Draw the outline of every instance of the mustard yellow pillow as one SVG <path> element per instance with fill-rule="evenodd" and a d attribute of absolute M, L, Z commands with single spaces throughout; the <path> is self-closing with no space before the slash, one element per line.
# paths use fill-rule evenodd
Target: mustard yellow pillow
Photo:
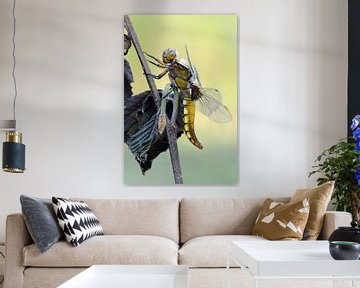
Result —
<path fill-rule="evenodd" d="M 304 199 L 308 199 L 310 206 L 310 211 L 308 221 L 306 227 L 305 226 L 304 240 L 316 240 L 320 233 L 322 228 L 324 215 L 328 205 L 331 198 L 334 187 L 334 181 L 330 181 L 314 188 L 308 189 L 297 189 L 293 197 L 291 198 L 289 203 L 294 203 L 300 201 Z"/>
<path fill-rule="evenodd" d="M 291 203 L 286 204 L 274 201 L 267 197 L 260 211 L 252 232 L 253 235 L 262 236 L 270 240 L 283 240 L 287 239 L 296 240 L 302 240 L 304 229 L 308 220 L 309 212 L 309 203 L 307 199 L 295 203 Z"/>

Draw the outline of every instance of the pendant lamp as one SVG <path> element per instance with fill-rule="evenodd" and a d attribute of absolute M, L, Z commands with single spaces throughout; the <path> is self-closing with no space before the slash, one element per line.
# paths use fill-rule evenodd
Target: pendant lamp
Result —
<path fill-rule="evenodd" d="M 6 138 L 3 144 L 2 167 L 5 172 L 16 173 L 23 173 L 25 169 L 25 146 L 22 142 L 22 133 L 17 131 L 16 120 L 16 109 L 17 89 L 15 73 L 16 64 L 15 49 L 16 19 L 15 14 L 16 0 L 13 0 L 12 14 L 13 18 L 13 28 L 12 43 L 13 49 L 12 53 L 13 63 L 12 75 L 14 86 L 13 113 L 13 120 L 6 120 L 0 121 L 0 130 L 6 131 Z"/>

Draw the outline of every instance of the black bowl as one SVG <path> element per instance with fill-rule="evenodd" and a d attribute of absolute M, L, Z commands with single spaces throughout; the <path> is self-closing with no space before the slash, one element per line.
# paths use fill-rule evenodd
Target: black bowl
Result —
<path fill-rule="evenodd" d="M 329 246 L 329 250 L 332 257 L 336 260 L 358 260 L 360 256 L 360 244 L 356 242 L 340 241 L 331 241 Z"/>

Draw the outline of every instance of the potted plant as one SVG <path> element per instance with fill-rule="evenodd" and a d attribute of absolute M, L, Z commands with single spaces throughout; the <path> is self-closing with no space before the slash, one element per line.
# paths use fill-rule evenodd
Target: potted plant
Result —
<path fill-rule="evenodd" d="M 353 219 L 359 223 L 360 217 L 360 115 L 357 115 L 353 118 L 351 128 L 353 132 L 353 137 L 349 137 L 349 139 L 342 139 L 336 144 L 324 150 L 316 159 L 316 165 L 312 166 L 313 170 L 309 173 L 309 177 L 315 174 L 319 175 L 316 181 L 319 185 L 329 181 L 335 181 L 334 191 L 332 196 L 333 202 L 337 211 L 347 211 L 353 214 Z"/>

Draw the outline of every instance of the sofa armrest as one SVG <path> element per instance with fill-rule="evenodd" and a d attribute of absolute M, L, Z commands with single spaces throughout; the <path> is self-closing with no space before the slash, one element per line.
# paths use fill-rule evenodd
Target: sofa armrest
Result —
<path fill-rule="evenodd" d="M 352 216 L 351 214 L 347 212 L 337 211 L 326 211 L 324 218 L 324 220 L 322 230 L 319 236 L 319 239 L 323 240 L 327 240 L 333 231 L 339 227 L 340 226 L 349 226 L 351 221 L 352 221 Z"/>
<path fill-rule="evenodd" d="M 5 265 L 5 275 L 4 288 L 23 288 L 23 273 L 25 269 L 23 265 L 23 248 L 33 242 L 25 224 L 22 214 L 17 213 L 9 215 L 6 220 L 6 241 L 5 252 L 6 256 Z"/>

